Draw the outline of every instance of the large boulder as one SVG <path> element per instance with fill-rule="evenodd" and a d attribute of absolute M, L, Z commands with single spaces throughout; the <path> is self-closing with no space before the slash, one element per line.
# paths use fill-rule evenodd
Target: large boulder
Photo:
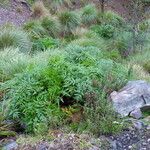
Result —
<path fill-rule="evenodd" d="M 113 106 L 116 112 L 117 112 L 122 116 L 128 116 L 132 111 L 146 107 L 146 108 L 150 109 L 150 83 L 140 80 L 136 80 L 138 81 L 129 81 L 126 86 L 119 91 L 117 92 L 115 91 L 111 93 L 110 97 L 113 104 Z"/>

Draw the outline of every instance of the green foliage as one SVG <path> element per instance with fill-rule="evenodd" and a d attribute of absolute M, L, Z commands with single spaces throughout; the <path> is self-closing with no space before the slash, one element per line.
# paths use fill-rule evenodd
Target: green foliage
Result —
<path fill-rule="evenodd" d="M 50 71 L 46 69 L 43 71 L 43 70 L 39 68 L 39 69 L 30 70 L 18 75 L 10 81 L 7 83 L 3 85 L 5 89 L 10 88 L 9 93 L 8 91 L 7 95 L 9 98 L 10 104 L 6 107 L 8 107 L 8 114 L 12 119 L 20 121 L 20 123 L 25 125 L 26 127 L 26 131 L 28 132 L 32 132 L 36 133 L 42 130 L 43 131 L 40 127 L 43 126 L 42 124 L 44 123 L 44 128 L 50 124 L 51 123 L 52 124 L 54 120 L 52 120 L 54 114 L 60 113 L 58 114 L 59 118 L 62 114 L 58 107 L 59 101 L 56 100 L 60 97 L 59 96 L 61 91 L 61 79 L 59 73 L 55 68 L 51 68 Z"/>
<path fill-rule="evenodd" d="M 64 34 L 69 33 L 71 32 L 72 34 L 72 31 L 76 29 L 80 24 L 80 17 L 76 12 L 70 11 L 64 11 L 66 12 L 61 12 L 59 15 L 59 20 L 62 26 L 62 30 Z"/>
<path fill-rule="evenodd" d="M 58 39 L 54 39 L 50 37 L 45 38 L 47 37 L 43 38 L 41 38 L 34 41 L 33 47 L 33 51 L 42 51 L 53 48 L 57 48 L 60 44 L 60 41 Z"/>
<path fill-rule="evenodd" d="M 98 96 L 100 97 L 91 97 L 91 99 L 88 99 L 90 101 L 87 101 L 85 108 L 85 114 L 86 122 L 84 122 L 85 126 L 85 129 L 83 129 L 93 133 L 94 134 L 99 136 L 101 134 L 115 134 L 119 132 L 123 129 L 124 125 L 121 123 L 121 119 L 118 119 L 117 116 L 114 111 L 112 106 L 108 100 L 106 100 L 106 95 L 102 94 Z M 90 98 L 90 94 L 89 97 Z"/>
<path fill-rule="evenodd" d="M 106 24 L 108 25 L 103 24 L 105 25 L 100 25 L 102 26 L 98 25 L 95 25 L 91 27 L 91 30 L 95 32 L 100 36 L 104 38 L 112 38 L 114 34 L 115 30 L 115 28 L 111 25 Z"/>
<path fill-rule="evenodd" d="M 86 95 L 96 90 L 100 89 L 99 94 L 102 93 L 108 94 L 114 90 L 117 90 L 125 84 L 128 78 L 128 70 L 121 65 L 114 62 L 110 60 L 103 59 L 103 53 L 98 48 L 92 47 L 83 47 L 76 45 L 69 45 L 60 57 L 59 53 L 51 55 L 49 62 L 45 67 L 39 63 L 39 65 L 35 66 L 34 65 L 30 66 L 28 70 L 20 74 L 16 75 L 13 79 L 6 82 L 1 86 L 3 90 L 8 90 L 4 98 L 6 98 L 5 102 L 10 102 L 5 105 L 9 117 L 19 121 L 20 123 L 25 125 L 27 132 L 32 132 L 37 133 L 42 132 L 49 127 L 56 127 L 63 124 L 63 120 L 67 114 L 64 113 L 60 108 L 61 105 L 72 104 L 79 104 L 86 105 L 87 100 Z"/>
<path fill-rule="evenodd" d="M 4 93 L 0 98 L 2 97 L 3 111 L 5 111 L 8 119 L 16 120 L 25 127 L 26 132 L 38 134 L 45 134 L 49 128 L 58 128 L 61 126 L 70 124 L 71 127 L 77 131 L 89 131 L 95 134 L 106 134 L 115 133 L 121 130 L 123 126 L 114 111 L 112 106 L 108 100 L 110 93 L 115 90 L 119 90 L 123 86 L 124 86 L 130 77 L 131 73 L 127 66 L 124 66 L 117 62 L 121 62 L 121 56 L 126 56 L 131 49 L 132 42 L 132 33 L 129 27 L 125 26 L 124 20 L 118 15 L 110 11 L 104 12 L 104 14 L 99 13 L 93 4 L 86 5 L 80 12 L 66 10 L 58 14 L 58 19 L 50 16 L 42 3 L 42 8 L 38 2 L 35 11 L 35 16 L 44 16 L 37 20 L 32 20 L 26 23 L 23 27 L 24 30 L 28 32 L 31 40 L 29 41 L 26 33 L 20 29 L 4 28 L 0 34 L 0 53 L 1 57 L 0 62 L 0 92 Z M 74 123 L 69 117 L 74 110 L 77 110 L 83 118 L 79 118 L 80 123 Z M 150 67 L 149 62 L 135 57 L 135 62 L 140 61 L 140 65 L 150 72 Z M 56 4 L 57 10 L 61 4 L 61 6 L 66 6 L 66 0 L 57 0 L 51 5 Z M 142 35 L 147 29 L 147 25 L 143 24 L 139 24 L 139 28 Z M 74 34 L 83 27 L 86 31 L 78 37 Z M 30 56 L 21 53 L 19 51 L 24 52 L 37 53 Z M 149 60 L 149 55 L 144 54 L 142 57 Z M 60 40 L 61 36 L 65 43 L 62 44 Z M 92 26 L 86 29 L 86 25 Z M 31 47 L 31 41 L 33 44 L 32 48 Z"/>
<path fill-rule="evenodd" d="M 31 43 L 28 37 L 27 33 L 18 28 L 17 29 L 13 27 L 1 27 L 0 30 L 0 50 L 3 50 L 5 48 L 12 47 L 16 48 L 18 47 L 20 51 L 26 53 L 30 51 L 31 47 Z"/>
<path fill-rule="evenodd" d="M 57 19 L 55 19 L 51 17 L 44 17 L 43 19 L 42 17 L 41 23 L 42 27 L 47 31 L 45 32 L 48 32 L 51 37 L 56 37 L 59 33 L 60 29 L 60 25 Z"/>
<path fill-rule="evenodd" d="M 36 0 L 28 0 L 28 1 L 30 5 L 34 3 Z"/>
<path fill-rule="evenodd" d="M 88 5 L 83 8 L 82 8 L 81 12 L 82 22 L 84 25 L 88 25 L 96 22 L 97 15 L 97 11 L 95 5 L 92 4 L 88 4 Z"/>
<path fill-rule="evenodd" d="M 96 63 L 96 61 L 97 61 L 102 58 L 103 58 L 103 54 L 98 48 L 90 46 L 91 47 L 84 47 L 76 45 L 71 44 L 66 48 L 67 54 L 67 60 L 72 61 L 70 62 L 84 64 L 88 66 Z"/>

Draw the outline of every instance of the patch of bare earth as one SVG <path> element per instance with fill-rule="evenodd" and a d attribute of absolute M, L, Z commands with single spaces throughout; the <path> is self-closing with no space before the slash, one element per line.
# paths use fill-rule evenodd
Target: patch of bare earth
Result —
<path fill-rule="evenodd" d="M 0 10 L 0 25 L 7 24 L 7 23 L 11 23 L 11 24 L 19 26 L 26 22 L 29 18 L 31 13 L 30 9 L 28 5 L 25 0 L 10 0 L 10 6 L 6 7 L 1 7 Z"/>

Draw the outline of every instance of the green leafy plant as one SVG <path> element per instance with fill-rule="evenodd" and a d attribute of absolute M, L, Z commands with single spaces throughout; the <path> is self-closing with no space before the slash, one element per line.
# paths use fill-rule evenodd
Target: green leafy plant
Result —
<path fill-rule="evenodd" d="M 35 40 L 34 41 L 33 45 L 32 49 L 33 47 L 33 52 L 42 51 L 53 48 L 56 48 L 60 46 L 60 42 L 59 39 L 54 39 L 50 37 L 45 38 L 47 37 L 43 38 L 42 38 Z"/>
<path fill-rule="evenodd" d="M 44 122 L 44 127 L 49 125 L 51 123 L 52 125 L 53 120 L 50 119 L 55 115 L 56 115 L 55 112 L 60 114 L 59 117 L 63 114 L 58 112 L 60 112 L 58 105 L 60 103 L 57 100 L 59 97 L 61 90 L 61 78 L 58 71 L 54 68 L 52 69 L 51 67 L 50 71 L 46 69 L 43 72 L 42 69 L 38 70 L 30 70 L 21 74 L 19 74 L 14 78 L 7 83 L 9 84 L 4 85 L 4 88 L 10 88 L 9 92 L 7 93 L 8 99 L 12 102 L 7 106 L 9 110 L 8 112 L 8 116 L 13 119 L 18 121 L 26 126 L 26 131 L 29 132 L 37 132 L 42 129 L 40 128 Z"/>
<path fill-rule="evenodd" d="M 36 133 L 45 132 L 50 127 L 57 127 L 61 125 L 65 122 L 67 116 L 67 112 L 65 112 L 61 109 L 61 105 L 67 107 L 67 106 L 76 104 L 76 105 L 85 107 L 89 107 L 89 110 L 93 111 L 93 107 L 87 104 L 89 103 L 88 95 L 90 95 L 91 99 L 96 96 L 96 97 L 102 94 L 109 95 L 112 91 L 120 89 L 127 81 L 129 76 L 128 69 L 121 65 L 110 60 L 105 59 L 105 56 L 102 51 L 95 47 L 84 47 L 71 44 L 65 48 L 65 50 L 58 53 L 51 53 L 50 58 L 45 60 L 49 62 L 43 64 L 38 62 L 29 66 L 23 73 L 17 75 L 12 79 L 6 82 L 1 85 L 2 90 L 6 91 L 4 98 L 4 105 L 8 113 L 8 117 L 18 121 L 26 127 L 26 131 Z M 110 120 L 109 120 L 100 124 L 101 129 L 97 127 L 97 129 L 101 130 L 110 134 L 115 127 L 111 130 L 104 126 L 110 124 Z M 103 110 L 100 116 L 107 120 L 108 115 L 103 114 Z M 94 109 L 98 111 L 94 114 L 99 114 L 99 108 Z M 90 121 L 93 123 L 92 119 L 88 118 L 86 122 Z M 101 108 L 105 109 L 105 102 Z M 91 130 L 93 133 L 95 132 Z M 86 114 L 86 108 L 85 111 Z"/>
<path fill-rule="evenodd" d="M 99 35 L 104 38 L 112 38 L 114 34 L 115 30 L 115 28 L 111 25 L 105 24 L 107 25 L 103 24 L 105 25 L 95 25 L 91 27 L 91 30 L 95 32 Z"/>

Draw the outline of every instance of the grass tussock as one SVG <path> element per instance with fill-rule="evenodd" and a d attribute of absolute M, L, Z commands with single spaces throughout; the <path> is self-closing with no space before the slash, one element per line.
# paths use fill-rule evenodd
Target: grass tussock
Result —
<path fill-rule="evenodd" d="M 48 9 L 45 7 L 43 2 L 42 1 L 38 1 L 34 3 L 32 7 L 32 17 L 34 18 L 38 18 L 45 17 L 50 15 Z"/>

